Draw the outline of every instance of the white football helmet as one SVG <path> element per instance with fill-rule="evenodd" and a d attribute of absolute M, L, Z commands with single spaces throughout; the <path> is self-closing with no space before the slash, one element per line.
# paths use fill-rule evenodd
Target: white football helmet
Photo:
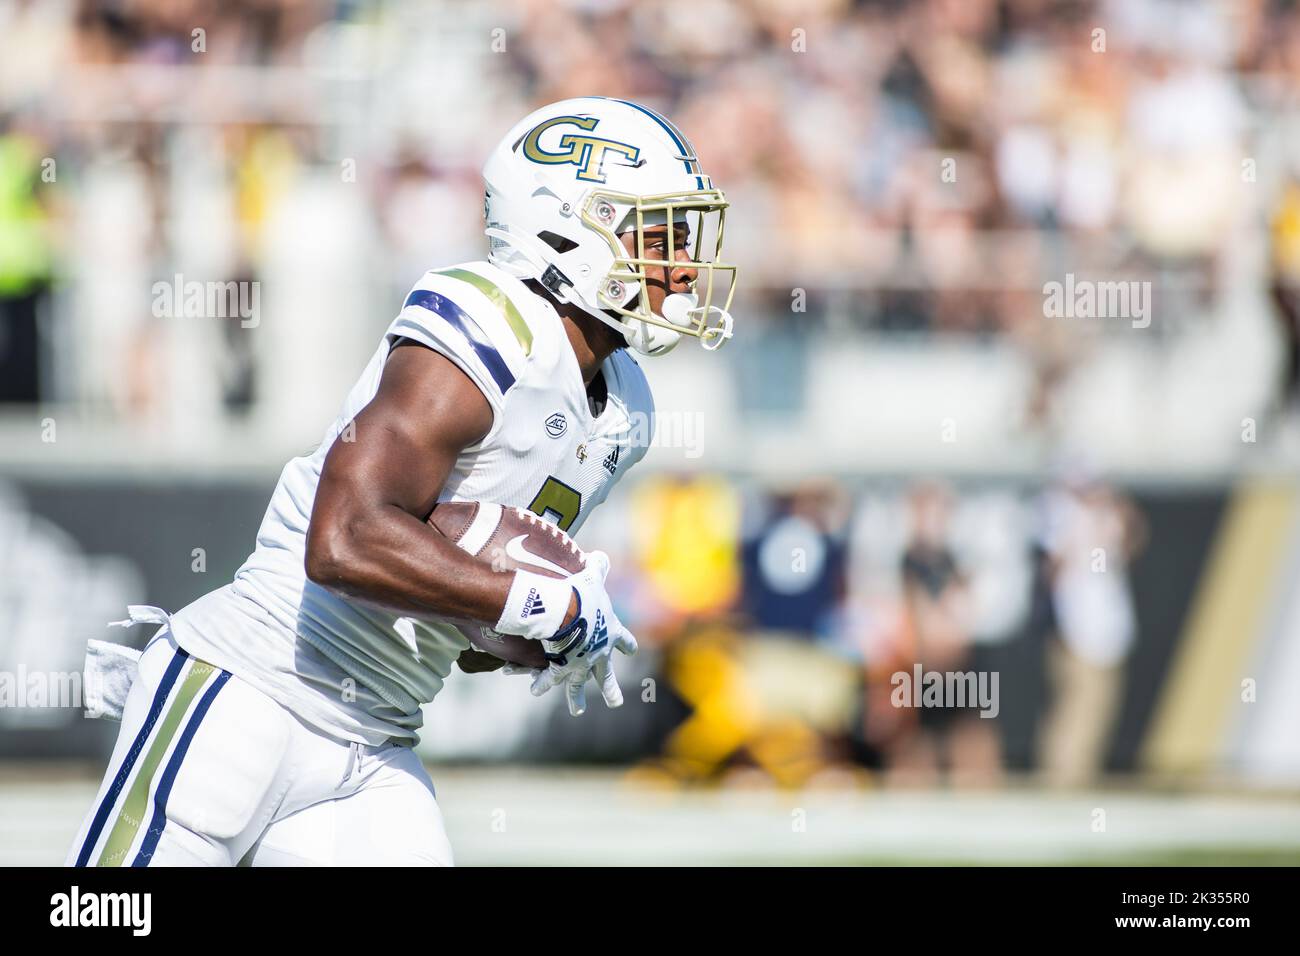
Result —
<path fill-rule="evenodd" d="M 564 100 L 537 110 L 516 124 L 493 150 L 484 167 L 486 233 L 490 240 L 489 261 L 520 278 L 538 280 L 557 300 L 573 304 L 619 331 L 630 346 L 647 355 L 664 354 L 685 334 L 696 337 L 706 349 L 716 349 L 732 336 L 732 320 L 729 310 L 736 286 L 736 267 L 720 261 L 726 199 L 701 170 L 693 147 L 675 126 L 654 111 L 630 102 L 600 96 Z M 647 258 L 644 228 L 668 222 L 686 225 L 689 267 L 698 272 L 691 292 L 668 295 L 659 314 L 650 310 L 646 268 L 686 266 L 676 258 L 674 230 L 669 229 L 666 258 Z M 629 255 L 619 236 L 635 229 L 635 255 Z"/>

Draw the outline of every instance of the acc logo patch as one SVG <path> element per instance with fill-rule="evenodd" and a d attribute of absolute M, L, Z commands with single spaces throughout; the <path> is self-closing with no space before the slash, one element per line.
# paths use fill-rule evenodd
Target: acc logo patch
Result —
<path fill-rule="evenodd" d="M 542 134 L 553 127 L 563 125 L 574 126 L 586 132 L 593 130 L 600 121 L 598 117 L 561 116 L 550 119 L 531 130 L 523 140 L 523 152 L 526 158 L 539 164 L 556 165 L 572 164 L 578 168 L 576 179 L 603 184 L 607 180 L 601 169 L 606 153 L 612 153 L 622 156 L 631 164 L 639 159 L 639 148 L 620 142 L 593 136 L 565 133 L 560 137 L 557 152 L 551 152 L 542 148 L 540 141 Z"/>
<path fill-rule="evenodd" d="M 547 418 L 545 422 L 545 428 L 549 435 L 554 438 L 559 438 L 567 431 L 567 420 L 562 412 L 556 412 Z"/>

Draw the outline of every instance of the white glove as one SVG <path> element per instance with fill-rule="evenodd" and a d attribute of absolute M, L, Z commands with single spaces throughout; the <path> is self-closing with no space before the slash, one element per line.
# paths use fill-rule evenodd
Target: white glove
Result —
<path fill-rule="evenodd" d="M 584 570 L 564 579 L 549 578 L 527 571 L 517 571 L 496 631 L 542 641 L 550 665 L 544 670 L 536 671 L 530 691 L 538 697 L 556 685 L 565 684 L 569 712 L 575 717 L 585 712 L 585 684 L 594 675 L 607 707 L 620 707 L 624 701 L 611 661 L 613 648 L 631 656 L 638 650 L 635 639 L 615 616 L 604 586 L 610 563 L 607 555 L 597 550 L 588 553 Z M 578 607 L 574 620 L 560 630 L 572 597 L 576 595 Z"/>

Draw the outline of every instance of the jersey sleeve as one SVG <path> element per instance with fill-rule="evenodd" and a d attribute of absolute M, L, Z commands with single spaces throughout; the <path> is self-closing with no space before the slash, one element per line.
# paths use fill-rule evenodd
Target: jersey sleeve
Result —
<path fill-rule="evenodd" d="M 488 401 L 493 413 L 493 425 L 487 438 L 497 432 L 506 395 L 522 374 L 527 357 L 516 335 L 493 302 L 471 283 L 455 277 L 454 273 L 473 275 L 464 269 L 426 273 L 407 296 L 397 317 L 387 330 L 386 337 L 390 346 L 401 338 L 409 338 L 445 355 L 470 377 Z"/>

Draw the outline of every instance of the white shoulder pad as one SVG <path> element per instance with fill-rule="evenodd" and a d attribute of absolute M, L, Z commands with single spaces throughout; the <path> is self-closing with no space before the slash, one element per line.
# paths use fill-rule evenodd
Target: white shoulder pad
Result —
<path fill-rule="evenodd" d="M 407 297 L 398 316 L 386 333 L 390 343 L 404 336 L 447 355 L 474 380 L 497 414 L 507 393 L 520 376 L 532 350 L 532 332 L 521 311 L 503 287 L 500 271 L 484 263 L 471 263 L 426 273 Z"/>

